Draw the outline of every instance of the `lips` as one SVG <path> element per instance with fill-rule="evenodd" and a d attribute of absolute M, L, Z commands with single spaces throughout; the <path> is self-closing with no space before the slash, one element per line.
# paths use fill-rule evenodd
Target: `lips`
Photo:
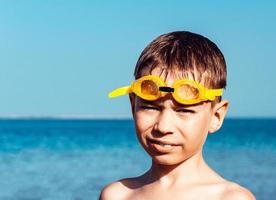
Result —
<path fill-rule="evenodd" d="M 153 149 L 154 149 L 154 151 L 162 153 L 168 153 L 170 152 L 179 145 L 176 144 L 172 142 L 156 139 L 147 138 L 149 146 Z"/>
<path fill-rule="evenodd" d="M 165 146 L 165 145 L 176 146 L 178 145 L 171 142 L 161 140 L 153 139 L 148 138 L 148 140 L 152 143 L 154 143 Z"/>

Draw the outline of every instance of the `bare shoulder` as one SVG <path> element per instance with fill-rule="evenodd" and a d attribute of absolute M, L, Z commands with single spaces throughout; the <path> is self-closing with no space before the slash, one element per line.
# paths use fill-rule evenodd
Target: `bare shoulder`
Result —
<path fill-rule="evenodd" d="M 222 199 L 227 200 L 256 200 L 255 196 L 247 189 L 241 186 L 236 183 L 230 182 L 229 181 L 226 185 L 225 189 L 222 196 Z"/>
<path fill-rule="evenodd" d="M 114 200 L 125 199 L 127 195 L 127 188 L 123 185 L 121 181 L 117 181 L 107 185 L 102 189 L 99 200 Z"/>
<path fill-rule="evenodd" d="M 107 185 L 102 189 L 99 200 L 119 200 L 130 199 L 128 198 L 132 193 L 133 189 L 131 186 L 133 185 L 133 181 L 130 177 L 129 179 L 123 179 L 112 183 Z"/>

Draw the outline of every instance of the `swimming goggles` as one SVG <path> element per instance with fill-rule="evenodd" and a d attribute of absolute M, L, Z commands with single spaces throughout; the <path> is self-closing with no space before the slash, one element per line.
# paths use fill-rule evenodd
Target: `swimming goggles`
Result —
<path fill-rule="evenodd" d="M 206 88 L 199 83 L 193 80 L 177 80 L 173 83 L 172 87 L 167 87 L 164 81 L 160 77 L 152 75 L 148 75 L 140 78 L 134 81 L 131 85 L 123 87 L 116 89 L 109 93 L 109 98 L 113 98 L 130 93 L 134 93 L 141 98 L 145 100 L 152 101 L 156 100 L 166 95 L 167 92 L 171 93 L 173 97 L 178 103 L 185 104 L 195 104 L 200 102 L 209 100 L 212 101 L 216 98 L 214 97 L 222 96 L 223 89 L 210 89 Z"/>

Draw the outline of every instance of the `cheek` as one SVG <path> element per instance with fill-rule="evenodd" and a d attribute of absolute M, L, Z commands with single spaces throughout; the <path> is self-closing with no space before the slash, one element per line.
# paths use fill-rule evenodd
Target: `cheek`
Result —
<path fill-rule="evenodd" d="M 136 111 L 138 112 L 135 112 L 134 117 L 136 129 L 136 135 L 139 142 L 142 147 L 147 151 L 148 147 L 147 141 L 146 140 L 146 136 L 150 134 L 155 123 L 154 120 L 154 118 L 149 115 L 146 114 L 140 111 Z M 149 154 L 151 153 L 149 152 L 148 152 Z"/>
<path fill-rule="evenodd" d="M 135 119 L 136 130 L 138 135 L 138 137 L 140 137 L 147 134 L 147 132 L 150 132 L 155 123 L 155 117 L 144 113 L 145 112 L 140 111 L 136 111 L 134 115 Z"/>
<path fill-rule="evenodd" d="M 210 118 L 208 114 L 204 114 L 204 113 L 202 114 L 197 116 L 197 120 L 195 120 L 192 122 L 190 122 L 189 126 L 184 127 L 185 130 L 183 132 L 185 135 L 187 142 L 186 140 L 186 145 L 189 146 L 198 147 L 199 145 L 203 145 L 206 139 L 209 127 L 210 122 Z"/>

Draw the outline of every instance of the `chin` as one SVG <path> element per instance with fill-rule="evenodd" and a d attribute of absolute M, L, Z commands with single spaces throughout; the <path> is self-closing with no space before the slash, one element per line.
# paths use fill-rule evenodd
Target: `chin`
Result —
<path fill-rule="evenodd" d="M 183 162 L 183 160 L 180 160 L 175 158 L 170 155 L 154 155 L 156 156 L 151 156 L 153 161 L 154 161 L 154 163 L 162 165 L 177 165 Z"/>

